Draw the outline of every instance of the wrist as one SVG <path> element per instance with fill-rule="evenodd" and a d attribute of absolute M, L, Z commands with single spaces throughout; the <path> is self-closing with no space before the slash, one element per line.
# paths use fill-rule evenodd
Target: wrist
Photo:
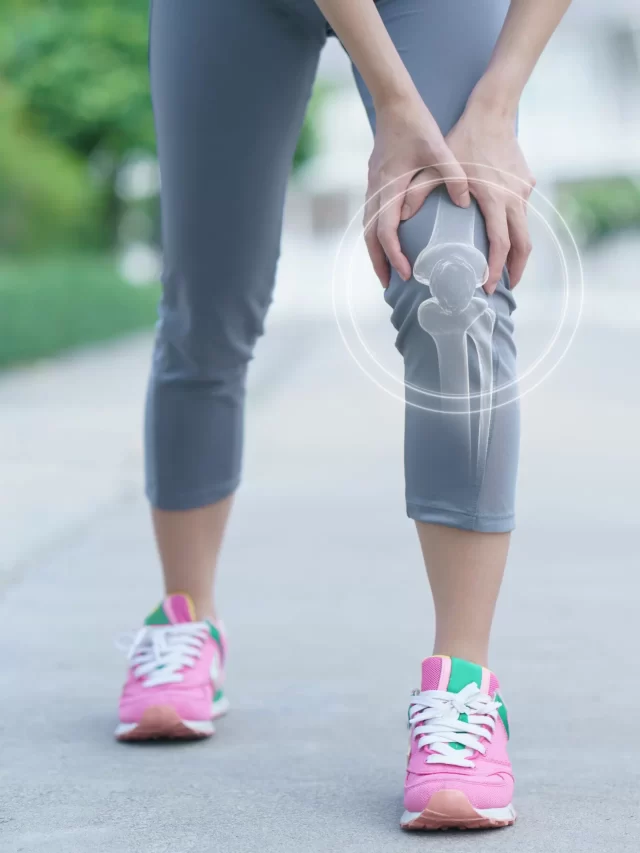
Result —
<path fill-rule="evenodd" d="M 513 84 L 513 79 L 506 76 L 486 73 L 480 80 L 474 88 L 468 100 L 465 112 L 472 112 L 493 120 L 503 120 L 511 122 L 515 120 L 517 114 L 520 92 Z"/>
<path fill-rule="evenodd" d="M 424 108 L 424 103 L 414 83 L 407 73 L 406 79 L 387 80 L 371 93 L 376 114 L 390 109 L 399 110 L 410 110 L 418 105 Z"/>

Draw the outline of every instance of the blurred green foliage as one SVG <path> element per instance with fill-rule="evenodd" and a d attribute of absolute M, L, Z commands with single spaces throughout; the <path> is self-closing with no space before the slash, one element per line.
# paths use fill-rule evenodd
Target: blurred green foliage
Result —
<path fill-rule="evenodd" d="M 148 0 L 115 0 L 87 3 L 82 0 L 51 0 L 47 3 L 18 3 L 18 12 L 5 30 L 2 52 L 2 72 L 4 77 L 19 90 L 35 125 L 45 137 L 66 146 L 74 153 L 85 158 L 100 150 L 115 160 L 131 148 L 153 148 L 153 124 L 149 100 L 147 74 L 147 20 Z"/>
<path fill-rule="evenodd" d="M 294 155 L 293 168 L 294 172 L 318 153 L 319 144 L 318 131 L 318 116 L 326 99 L 333 90 L 333 84 L 317 80 L 313 88 L 310 100 L 308 104 L 303 125 L 301 129 Z"/>
<path fill-rule="evenodd" d="M 616 177 L 561 184 L 557 189 L 557 205 L 580 243 L 587 245 L 594 244 L 615 232 L 631 229 L 640 229 L 640 181 L 629 177 Z"/>
<path fill-rule="evenodd" d="M 66 244 L 100 245 L 109 246 L 115 242 L 121 205 L 115 190 L 115 177 L 122 158 L 130 149 L 153 150 L 153 125 L 147 80 L 147 0 L 98 0 L 89 4 L 76 0 L 51 0 L 37 3 L 29 0 L 9 0 L 0 25 L 0 78 L 13 106 L 10 115 L 0 115 L 0 135 L 11 156 L 0 162 L 0 181 L 12 189 L 17 206 L 31 223 L 31 235 L 16 227 L 0 230 L 0 246 L 18 249 L 59 245 L 66 230 Z M 64 205 L 65 181 L 73 185 L 74 198 L 84 195 L 85 210 L 84 223 L 78 228 L 75 205 Z M 34 187 L 41 187 L 41 199 L 34 198 Z M 3 208 L 11 207 L 11 198 L 2 199 Z M 63 171 L 45 165 L 60 162 Z M 63 203 L 59 205 L 49 203 L 61 195 Z"/>
<path fill-rule="evenodd" d="M 87 178 L 85 165 L 63 146 L 48 140 L 31 128 L 16 92 L 0 85 L 0 251 L 31 251 L 73 240 L 77 242 L 91 242 L 92 236 L 91 224 L 96 218 L 99 204 L 96 191 Z"/>
<path fill-rule="evenodd" d="M 49 356 L 74 346 L 108 339 L 139 328 L 151 326 L 157 314 L 156 307 L 159 295 L 158 286 L 136 288 L 119 278 L 112 259 L 105 256 L 73 256 L 30 260 L 22 259 L 0 261 L 0 368 L 13 363 Z"/>

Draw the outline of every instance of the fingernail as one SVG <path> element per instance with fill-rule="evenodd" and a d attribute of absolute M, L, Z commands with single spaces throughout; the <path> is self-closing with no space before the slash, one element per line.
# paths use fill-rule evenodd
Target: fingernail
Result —
<path fill-rule="evenodd" d="M 405 203 L 402 207 L 401 212 L 401 219 L 406 219 L 410 217 L 411 213 L 411 209 L 409 205 Z"/>
<path fill-rule="evenodd" d="M 461 206 L 466 207 L 470 206 L 471 202 L 470 193 L 466 192 L 461 196 L 460 201 Z"/>

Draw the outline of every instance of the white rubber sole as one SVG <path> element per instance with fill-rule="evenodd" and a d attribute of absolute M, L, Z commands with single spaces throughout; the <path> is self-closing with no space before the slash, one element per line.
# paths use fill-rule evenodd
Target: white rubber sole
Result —
<path fill-rule="evenodd" d="M 413 812 L 405 811 L 402 816 L 400 824 L 401 828 L 408 830 L 443 830 L 452 828 L 463 829 L 472 829 L 497 828 L 512 825 L 516 819 L 516 812 L 511 804 L 505 807 L 488 809 L 477 809 L 473 807 L 463 792 L 454 790 L 444 790 L 436 793 L 432 796 L 426 808 L 420 812 Z"/>
<path fill-rule="evenodd" d="M 213 703 L 212 708 L 212 716 L 210 720 L 199 721 L 185 720 L 180 718 L 174 708 L 170 706 L 152 706 L 146 709 L 139 721 L 131 723 L 119 723 L 115 731 L 115 738 L 122 741 L 163 739 L 198 739 L 212 736 L 215 732 L 214 720 L 218 719 L 226 714 L 230 707 L 229 700 L 224 696 Z"/>

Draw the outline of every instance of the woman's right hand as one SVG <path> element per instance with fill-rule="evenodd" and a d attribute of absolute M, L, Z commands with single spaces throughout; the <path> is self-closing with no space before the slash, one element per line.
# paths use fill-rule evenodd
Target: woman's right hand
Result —
<path fill-rule="evenodd" d="M 374 269 L 384 288 L 390 281 L 390 264 L 395 268 L 403 280 L 407 281 L 412 275 L 411 265 L 403 253 L 397 233 L 400 221 L 410 215 L 407 209 L 403 212 L 406 192 L 414 176 L 420 171 L 420 185 L 425 181 L 432 181 L 427 192 L 421 190 L 420 194 L 422 202 L 438 185 L 444 183 L 453 202 L 463 208 L 471 205 L 467 176 L 449 148 L 432 115 L 416 92 L 404 100 L 396 98 L 383 105 L 376 105 L 376 131 L 373 151 L 369 160 L 367 199 L 364 218 L 365 240 Z"/>

